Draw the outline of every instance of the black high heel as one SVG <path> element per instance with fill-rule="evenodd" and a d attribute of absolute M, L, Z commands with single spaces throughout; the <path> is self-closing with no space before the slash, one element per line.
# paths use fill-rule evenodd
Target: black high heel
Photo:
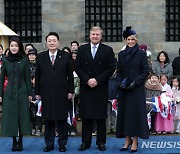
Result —
<path fill-rule="evenodd" d="M 137 149 L 133 150 L 131 148 L 130 153 L 134 153 L 137 152 Z"/>
<path fill-rule="evenodd" d="M 138 143 L 137 141 L 137 145 L 136 149 L 132 149 L 131 148 L 130 153 L 134 153 L 137 152 L 138 147 Z"/>
<path fill-rule="evenodd" d="M 120 149 L 120 151 L 124 151 L 128 150 L 129 146 L 132 145 L 133 141 L 132 138 L 130 142 L 127 147 L 128 148 L 124 148 L 124 147 Z"/>

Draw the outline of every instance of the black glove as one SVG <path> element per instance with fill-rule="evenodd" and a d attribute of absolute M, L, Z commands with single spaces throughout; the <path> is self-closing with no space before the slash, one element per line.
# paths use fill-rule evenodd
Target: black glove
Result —
<path fill-rule="evenodd" d="M 128 78 L 124 78 L 126 79 L 123 79 L 119 86 L 119 89 L 126 90 L 124 89 L 128 89 L 127 88 L 130 84 L 130 82 Z"/>
<path fill-rule="evenodd" d="M 135 82 L 132 82 L 128 88 L 127 86 L 127 90 L 133 90 L 136 86 Z"/>
<path fill-rule="evenodd" d="M 124 85 L 122 84 L 121 84 L 119 84 L 118 89 L 124 90 L 128 88 Z"/>

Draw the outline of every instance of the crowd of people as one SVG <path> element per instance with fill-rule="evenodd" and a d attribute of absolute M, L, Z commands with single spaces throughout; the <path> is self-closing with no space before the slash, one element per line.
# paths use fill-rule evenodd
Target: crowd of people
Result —
<path fill-rule="evenodd" d="M 71 42 L 71 49 L 67 46 L 63 47 L 62 50 L 59 49 L 60 41 L 59 35 L 55 32 L 50 32 L 45 39 L 48 50 L 38 53 L 33 44 L 26 44 L 24 48 L 19 37 L 11 37 L 9 43 L 9 48 L 4 51 L 3 46 L 0 44 L 0 111 L 1 135 L 12 137 L 12 151 L 23 151 L 23 136 L 28 135 L 39 136 L 44 135 L 46 146 L 43 152 L 48 152 L 54 149 L 55 137 L 58 137 L 59 151 L 65 153 L 68 140 L 68 136 L 76 136 L 78 132 L 77 129 L 77 120 L 82 120 L 82 142 L 78 150 L 83 151 L 91 147 L 93 132 L 96 136 L 96 145 L 100 151 L 106 151 L 106 134 L 114 134 L 119 138 L 125 138 L 125 142 L 123 146 L 120 150 L 125 151 L 131 146 L 130 152 L 136 152 L 138 148 L 138 138 L 149 139 L 149 133 L 153 134 L 180 133 L 180 91 L 179 87 L 180 81 L 180 56 L 176 57 L 171 63 L 166 51 L 159 52 L 156 61 L 151 61 L 151 52 L 147 51 L 148 47 L 144 44 L 139 45 L 136 31 L 129 25 L 123 32 L 123 36 L 126 43 L 124 47 L 118 54 L 118 58 L 116 58 L 112 48 L 102 43 L 103 30 L 99 27 L 95 26 L 90 29 L 89 37 L 90 42 L 81 46 L 76 40 Z M 45 125 L 44 134 L 42 132 L 43 125 Z"/>

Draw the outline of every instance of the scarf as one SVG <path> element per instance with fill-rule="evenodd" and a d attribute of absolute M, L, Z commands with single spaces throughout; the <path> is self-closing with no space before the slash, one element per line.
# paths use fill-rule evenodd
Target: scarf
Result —
<path fill-rule="evenodd" d="M 125 59 L 125 62 L 128 64 L 132 59 L 136 51 L 139 50 L 139 45 L 137 44 L 132 47 L 128 47 L 127 45 L 124 51 L 124 55 L 123 55 Z"/>
<path fill-rule="evenodd" d="M 8 56 L 5 58 L 10 61 L 11 61 L 15 62 L 13 61 L 18 61 L 22 58 L 24 57 L 18 53 L 20 52 L 15 53 L 17 54 L 12 54 L 11 50 L 10 52 L 9 50 Z"/>
<path fill-rule="evenodd" d="M 160 91 L 159 90 L 161 91 L 162 89 L 162 87 L 160 83 L 155 84 L 151 84 L 153 83 L 149 80 L 151 79 L 148 79 L 145 84 L 145 87 L 150 90 Z"/>

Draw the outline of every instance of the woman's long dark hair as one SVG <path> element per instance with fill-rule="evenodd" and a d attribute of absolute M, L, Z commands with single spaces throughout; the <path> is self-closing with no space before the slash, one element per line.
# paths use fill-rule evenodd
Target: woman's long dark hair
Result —
<path fill-rule="evenodd" d="M 163 63 L 167 64 L 165 63 L 170 63 L 170 60 L 167 53 L 168 52 L 162 51 L 160 52 L 159 53 L 157 57 L 157 61 L 160 62 L 160 59 L 159 58 L 161 54 L 165 54 L 164 55 L 166 58 L 165 62 Z"/>
<path fill-rule="evenodd" d="M 172 87 L 173 86 L 172 82 L 173 84 L 173 79 L 177 79 L 177 80 L 179 84 L 178 88 L 179 87 L 180 89 L 180 75 L 174 75 L 172 78 L 172 80 L 170 86 Z"/>
<path fill-rule="evenodd" d="M 26 55 L 24 51 L 23 43 L 22 42 L 18 36 L 13 36 L 12 38 L 11 36 L 9 43 L 9 48 L 12 41 L 17 42 L 17 43 L 19 47 L 18 55 L 19 53 L 19 55 L 24 57 Z M 10 52 L 11 52 L 11 51 L 10 50 Z"/>

